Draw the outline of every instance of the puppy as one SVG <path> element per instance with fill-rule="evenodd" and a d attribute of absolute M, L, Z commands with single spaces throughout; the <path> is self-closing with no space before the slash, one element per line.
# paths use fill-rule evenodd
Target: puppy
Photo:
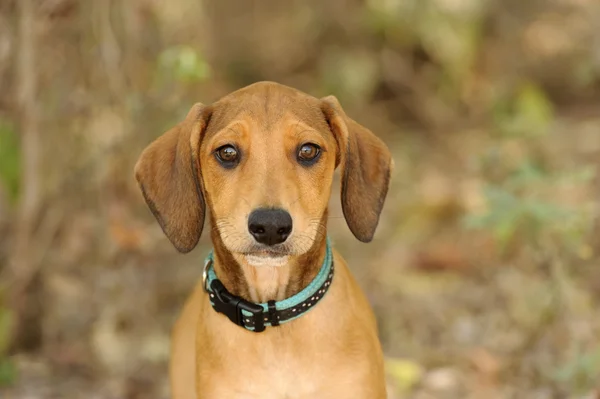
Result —
<path fill-rule="evenodd" d="M 372 241 L 388 189 L 393 162 L 385 144 L 370 131 L 347 116 L 335 97 L 316 98 L 289 87 L 270 82 L 260 82 L 234 92 L 209 105 L 195 104 L 182 122 L 158 138 L 145 149 L 135 167 L 135 175 L 147 204 L 170 241 L 181 252 L 189 252 L 195 247 L 202 233 L 205 217 L 209 213 L 213 251 L 207 256 L 203 277 L 188 300 L 173 332 L 170 372 L 173 399 L 311 398 L 352 399 L 382 399 L 386 397 L 383 359 L 374 316 L 369 304 L 340 254 L 333 250 L 327 236 L 327 210 L 335 168 L 341 167 L 341 200 L 344 217 L 353 235 L 362 242 Z"/>

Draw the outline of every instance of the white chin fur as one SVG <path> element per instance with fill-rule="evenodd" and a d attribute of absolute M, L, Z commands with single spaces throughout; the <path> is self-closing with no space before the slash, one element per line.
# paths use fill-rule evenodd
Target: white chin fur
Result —
<path fill-rule="evenodd" d="M 277 256 L 279 257 L 266 256 L 246 255 L 245 257 L 247 262 L 250 266 L 259 267 L 269 266 L 274 267 L 280 267 L 285 265 L 288 261 L 288 256 Z"/>

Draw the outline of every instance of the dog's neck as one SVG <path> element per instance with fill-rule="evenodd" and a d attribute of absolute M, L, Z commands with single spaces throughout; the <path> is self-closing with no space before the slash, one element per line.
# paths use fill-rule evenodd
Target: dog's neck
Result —
<path fill-rule="evenodd" d="M 242 255 L 233 254 L 227 250 L 220 237 L 217 229 L 212 228 L 212 239 L 214 247 L 214 266 L 216 274 L 228 291 L 249 301 L 257 303 L 263 303 L 271 300 L 280 301 L 297 293 L 307 286 L 315 277 L 318 273 L 324 260 L 326 251 L 326 235 L 318 234 L 310 250 L 304 254 L 297 256 L 289 256 L 286 264 L 281 266 L 251 266 Z"/>

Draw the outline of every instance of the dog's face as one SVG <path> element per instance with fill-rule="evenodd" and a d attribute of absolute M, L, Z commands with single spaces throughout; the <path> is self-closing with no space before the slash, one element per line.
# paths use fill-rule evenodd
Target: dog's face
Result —
<path fill-rule="evenodd" d="M 337 143 L 328 126 L 316 100 L 296 92 L 272 90 L 258 97 L 254 91 L 243 91 L 214 105 L 209 126 L 200 147 L 199 160 L 204 191 L 214 223 L 226 248 L 231 252 L 244 255 L 251 265 L 279 265 L 285 263 L 287 255 L 299 255 L 307 252 L 318 234 L 325 235 L 324 216 L 330 195 L 338 148 Z"/>
<path fill-rule="evenodd" d="M 369 131 L 346 116 L 335 98 L 317 99 L 288 87 L 272 83 L 257 83 L 235 92 L 208 106 L 196 104 L 183 122 L 159 138 L 145 150 L 136 166 L 136 176 L 149 206 L 166 234 L 180 251 L 187 252 L 195 246 L 201 234 L 207 204 L 215 227 L 224 246 L 231 252 L 245 257 L 250 265 L 276 265 L 285 263 L 287 256 L 306 254 L 317 238 L 325 235 L 325 216 L 336 166 L 342 164 L 342 206 L 348 225 L 357 238 L 366 242 L 372 239 L 387 192 L 392 161 L 387 147 Z"/>

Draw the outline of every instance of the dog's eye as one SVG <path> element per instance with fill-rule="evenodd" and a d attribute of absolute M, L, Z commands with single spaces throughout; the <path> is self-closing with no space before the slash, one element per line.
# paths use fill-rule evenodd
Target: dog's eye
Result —
<path fill-rule="evenodd" d="M 238 151 L 234 146 L 230 145 L 224 145 L 216 150 L 215 154 L 217 158 L 223 166 L 228 167 L 233 167 L 238 163 L 239 159 Z"/>
<path fill-rule="evenodd" d="M 314 163 L 318 158 L 321 152 L 320 147 L 315 144 L 309 143 L 301 145 L 298 151 L 297 157 L 299 162 L 310 165 Z"/>

